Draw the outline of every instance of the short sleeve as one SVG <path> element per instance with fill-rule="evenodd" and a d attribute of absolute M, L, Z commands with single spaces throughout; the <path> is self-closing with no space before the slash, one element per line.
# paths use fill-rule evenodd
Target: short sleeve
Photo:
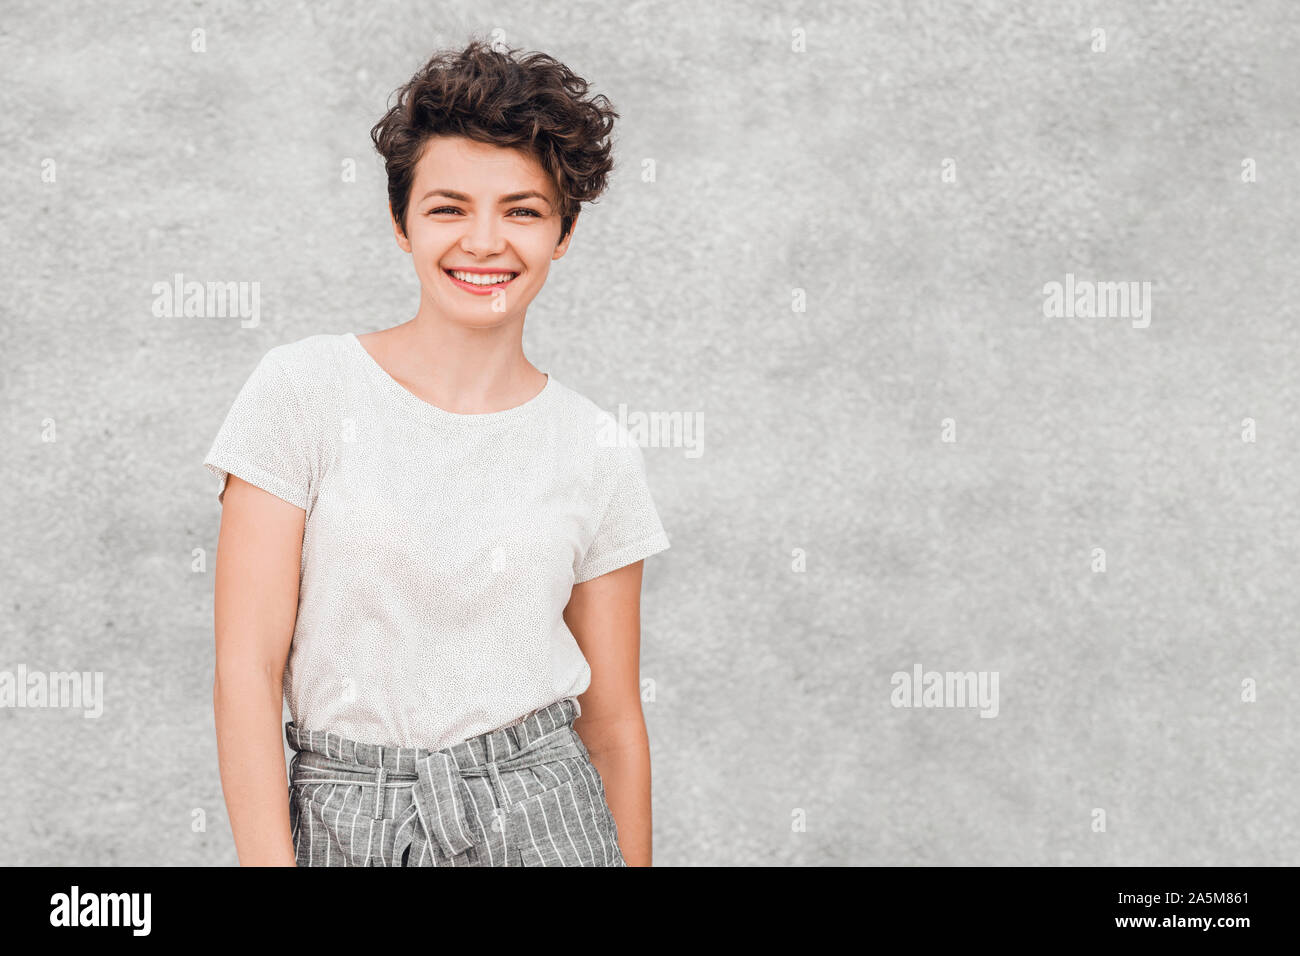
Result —
<path fill-rule="evenodd" d="M 300 401 L 285 370 L 273 355 L 273 349 L 264 355 L 237 395 L 204 461 L 208 470 L 219 479 L 218 501 L 222 503 L 228 474 L 233 474 L 307 511 L 311 481 L 310 434 Z"/>
<path fill-rule="evenodd" d="M 670 542 L 661 522 L 648 487 L 643 453 L 635 441 L 611 449 L 616 463 L 613 479 L 613 490 L 594 537 L 575 571 L 574 583 L 581 583 L 668 549 Z"/>

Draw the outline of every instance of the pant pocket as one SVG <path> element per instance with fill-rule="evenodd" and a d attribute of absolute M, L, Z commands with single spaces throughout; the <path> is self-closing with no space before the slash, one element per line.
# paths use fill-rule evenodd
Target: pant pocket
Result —
<path fill-rule="evenodd" d="M 369 848 L 372 822 L 368 814 L 362 813 L 362 787 L 356 783 L 317 783 L 295 784 L 291 789 L 291 823 L 296 859 L 299 866 L 365 866 Z"/>
<path fill-rule="evenodd" d="M 613 820 L 593 768 L 585 772 L 577 772 L 562 785 L 515 803 L 509 815 L 512 841 L 519 851 L 524 866 L 622 866 Z"/>

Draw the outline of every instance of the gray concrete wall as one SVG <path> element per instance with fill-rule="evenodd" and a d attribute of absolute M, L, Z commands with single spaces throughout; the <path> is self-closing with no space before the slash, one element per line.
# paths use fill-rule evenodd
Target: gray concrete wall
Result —
<path fill-rule="evenodd" d="M 1289 2 L 1018 3 L 638 4 L 500 5 L 485 19 L 470 4 L 113 4 L 8 3 L 1 39 L 3 454 L 0 458 L 0 670 L 99 672 L 104 710 L 0 707 L 0 863 L 231 864 L 236 862 L 218 776 L 212 714 L 212 578 L 220 510 L 202 460 L 240 384 L 266 349 L 312 333 L 384 329 L 414 314 L 418 284 L 387 226 L 383 169 L 367 138 L 387 96 L 436 46 L 461 45 L 472 32 L 559 56 L 621 110 L 612 190 L 583 214 L 576 239 L 526 319 L 528 358 L 610 410 L 683 412 L 703 422 L 703 454 L 646 447 L 648 475 L 673 548 L 646 561 L 642 673 L 655 684 L 645 710 L 653 743 L 656 864 L 1283 864 L 1297 861 L 1297 539 L 1297 158 L 1300 154 L 1300 10 Z M 260 283 L 260 320 L 154 317 L 152 286 L 174 277 Z M 916 669 L 997 677 L 997 709 L 898 706 L 893 675 Z M 1044 287 L 1066 280 L 1149 284 L 1149 311 L 1048 317 Z"/>

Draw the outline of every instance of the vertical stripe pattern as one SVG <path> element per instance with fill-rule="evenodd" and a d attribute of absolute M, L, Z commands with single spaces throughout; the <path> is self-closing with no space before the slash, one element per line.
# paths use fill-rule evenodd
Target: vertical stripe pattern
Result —
<path fill-rule="evenodd" d="M 617 830 L 600 777 L 572 723 L 579 710 L 573 698 L 564 698 L 529 714 L 524 720 L 436 751 L 360 743 L 328 731 L 305 730 L 287 722 L 286 737 L 295 754 L 291 764 L 290 821 L 297 862 L 303 866 L 626 866 L 617 842 Z"/>

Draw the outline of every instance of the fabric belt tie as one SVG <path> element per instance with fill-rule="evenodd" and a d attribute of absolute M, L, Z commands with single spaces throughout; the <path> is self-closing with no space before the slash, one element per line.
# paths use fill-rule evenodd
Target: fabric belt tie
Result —
<path fill-rule="evenodd" d="M 470 837 L 465 815 L 465 804 L 469 797 L 462 773 L 453 754 L 436 750 L 417 760 L 416 767 L 417 778 L 413 786 L 413 796 L 419 819 L 426 834 L 436 841 L 449 859 L 475 845 Z"/>
<path fill-rule="evenodd" d="M 580 748 L 571 732 L 559 731 L 539 738 L 509 759 L 482 765 L 461 767 L 450 749 L 432 752 L 417 758 L 413 795 L 418 820 L 428 839 L 437 843 L 448 859 L 474 846 L 464 809 L 471 799 L 465 778 L 492 776 L 509 810 L 507 790 L 500 783 L 499 774 L 567 757 L 585 757 L 585 748 Z M 384 779 L 390 772 L 380 768 L 379 790 L 382 794 Z M 421 853 L 416 865 L 425 865 L 426 854 Z M 405 849 L 404 845 L 395 849 L 399 854 Z M 415 843 L 413 833 L 409 843 Z"/>

